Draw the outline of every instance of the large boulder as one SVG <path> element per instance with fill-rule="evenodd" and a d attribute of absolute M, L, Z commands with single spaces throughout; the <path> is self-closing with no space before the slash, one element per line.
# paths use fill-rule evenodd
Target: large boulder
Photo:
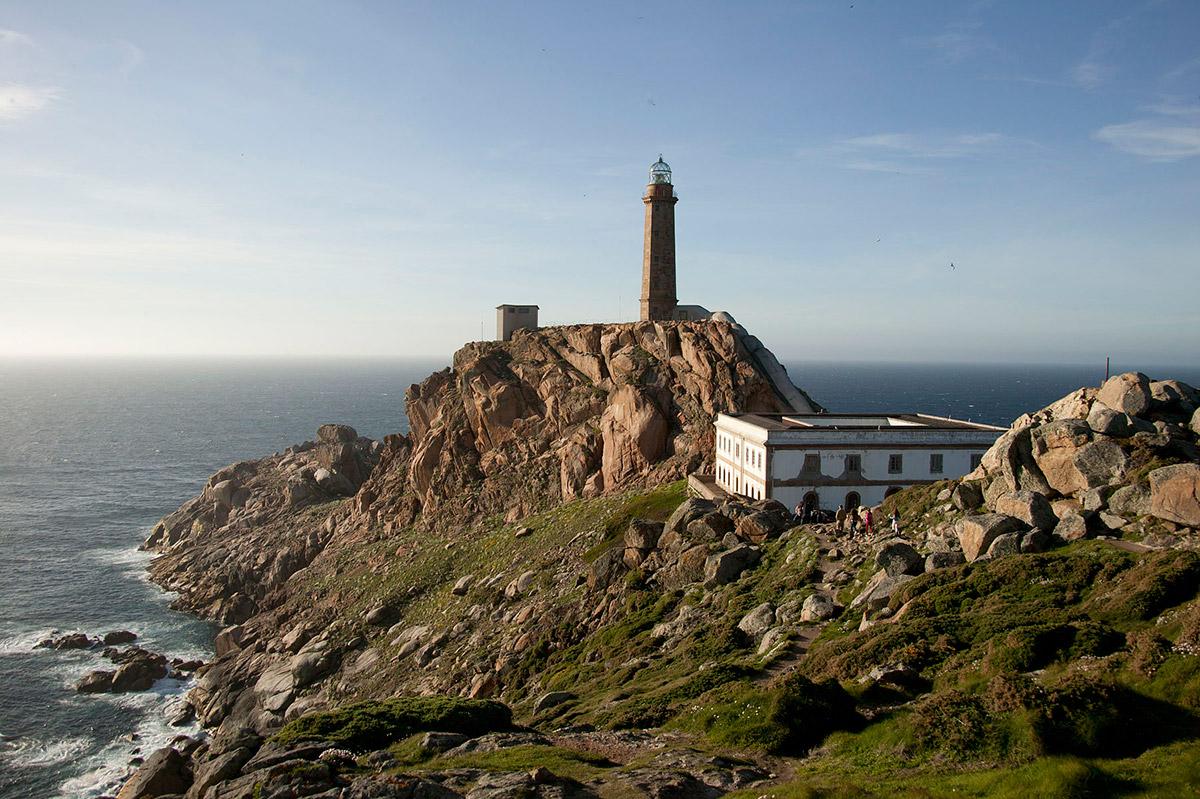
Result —
<path fill-rule="evenodd" d="M 658 406 L 642 388 L 627 383 L 614 392 L 600 420 L 600 425 L 603 447 L 601 463 L 605 489 L 611 490 L 644 473 L 666 453 L 669 422 Z"/>
<path fill-rule="evenodd" d="M 930 553 L 926 558 L 924 567 L 926 572 L 940 569 L 953 567 L 965 563 L 965 558 L 962 552 L 957 550 L 938 550 Z"/>
<path fill-rule="evenodd" d="M 716 505 L 711 500 L 696 498 L 688 498 L 677 507 L 667 520 L 663 528 L 663 533 L 671 533 L 682 534 L 691 522 L 699 519 L 716 510 Z"/>
<path fill-rule="evenodd" d="M 951 502 L 958 510 L 969 512 L 977 509 L 984 504 L 984 492 L 980 483 L 971 481 L 964 481 L 956 485 L 951 494 Z"/>
<path fill-rule="evenodd" d="M 1101 386 L 1096 396 L 1097 401 L 1112 409 L 1126 413 L 1132 416 L 1140 416 L 1150 409 L 1152 397 L 1150 387 L 1150 382 L 1146 375 L 1139 372 L 1130 372 L 1111 377 Z"/>
<path fill-rule="evenodd" d="M 603 590 L 620 580 L 628 570 L 623 560 L 624 554 L 624 548 L 619 546 L 608 549 L 599 556 L 590 564 L 586 579 L 589 590 Z"/>
<path fill-rule="evenodd" d="M 997 513 L 1018 518 L 1030 527 L 1053 528 L 1058 521 L 1050 504 L 1043 494 L 1027 491 L 1018 491 L 1000 496 L 994 503 L 993 510 Z"/>
<path fill-rule="evenodd" d="M 1145 515 L 1150 513 L 1151 503 L 1150 491 L 1146 485 L 1139 483 L 1134 483 L 1117 489 L 1108 497 L 1107 506 L 1111 512 L 1127 517 L 1136 517 Z"/>
<path fill-rule="evenodd" d="M 1036 428 L 1033 438 L 1035 459 L 1050 488 L 1063 495 L 1070 495 L 1089 488 L 1113 484 L 1123 476 L 1128 459 L 1121 447 L 1106 436 L 1092 441 L 1092 430 L 1086 423 L 1078 420 L 1059 420 Z"/>
<path fill-rule="evenodd" d="M 966 561 L 974 561 L 986 552 L 996 538 L 1007 533 L 1022 531 L 1027 526 L 1020 519 L 997 513 L 991 513 L 965 517 L 958 525 L 958 537 Z"/>
<path fill-rule="evenodd" d="M 1096 403 L 1088 414 L 1087 423 L 1095 432 L 1114 437 L 1121 438 L 1131 437 L 1138 432 L 1154 433 L 1155 429 L 1153 424 L 1145 420 L 1120 411 L 1116 411 L 1100 403 Z"/>
<path fill-rule="evenodd" d="M 1054 536 L 1064 541 L 1074 541 L 1087 537 L 1089 531 L 1086 520 L 1082 515 L 1075 513 L 1067 513 L 1060 518 L 1053 531 Z"/>
<path fill-rule="evenodd" d="M 1190 385 L 1173 379 L 1152 381 L 1150 387 L 1153 408 L 1158 409 L 1177 410 L 1185 414 L 1190 414 L 1200 406 L 1200 392 Z"/>
<path fill-rule="evenodd" d="M 901 575 L 891 576 L 881 569 L 873 575 L 858 595 L 851 601 L 850 610 L 861 609 L 868 613 L 880 610 L 888 604 L 892 595 L 901 585 L 915 578 L 909 575 Z"/>
<path fill-rule="evenodd" d="M 733 582 L 744 570 L 755 567 L 762 556 L 759 548 L 748 545 L 740 545 L 731 549 L 711 555 L 706 559 L 704 569 L 705 580 L 719 585 Z"/>
<path fill-rule="evenodd" d="M 747 613 L 738 623 L 738 628 L 751 637 L 757 639 L 775 624 L 775 608 L 770 602 L 763 602 Z"/>
<path fill-rule="evenodd" d="M 806 598 L 801 606 L 800 617 L 800 622 L 817 622 L 829 620 L 837 614 L 836 605 L 830 597 L 822 594 L 812 594 Z"/>
<path fill-rule="evenodd" d="M 1192 527 L 1200 528 L 1200 465 L 1192 463 L 1164 466 L 1149 473 L 1150 491 L 1150 513 L 1156 517 L 1172 522 Z"/>
<path fill-rule="evenodd" d="M 781 532 L 787 527 L 779 514 L 768 511 L 756 511 L 743 517 L 737 521 L 735 529 L 739 536 L 755 543 L 761 543 Z"/>
<path fill-rule="evenodd" d="M 1014 427 L 1002 435 L 983 456 L 981 465 L 989 476 L 1002 478 L 1009 491 L 1027 490 L 1043 493 L 1048 491 L 1046 480 L 1042 475 L 1035 457 L 1035 442 L 1033 438 L 1034 427 L 1024 426 Z"/>
<path fill-rule="evenodd" d="M 112 679 L 112 691 L 118 693 L 144 691 L 150 689 L 156 681 L 166 676 L 168 672 L 167 660 L 164 656 L 138 649 L 117 670 Z"/>
<path fill-rule="evenodd" d="M 147 799 L 185 793 L 192 783 L 192 775 L 188 760 L 172 747 L 164 747 L 153 752 L 125 784 L 117 795 L 117 799 Z"/>
<path fill-rule="evenodd" d="M 1013 532 L 997 536 L 989 546 L 986 555 L 989 559 L 993 559 L 1018 554 L 1021 550 L 1022 533 Z"/>
<path fill-rule="evenodd" d="M 76 686 L 76 690 L 81 693 L 99 693 L 108 692 L 112 690 L 113 677 L 116 672 L 110 671 L 98 670 L 90 672 L 79 681 Z"/>
<path fill-rule="evenodd" d="M 903 574 L 913 575 L 920 574 L 923 569 L 924 559 L 910 544 L 902 541 L 890 541 L 883 544 L 876 554 L 876 565 L 890 576 L 895 576 Z"/>
<path fill-rule="evenodd" d="M 686 528 L 686 534 L 690 540 L 701 541 L 712 541 L 719 540 L 726 534 L 735 530 L 736 525 L 730 518 L 714 510 L 689 523 Z"/>
<path fill-rule="evenodd" d="M 663 531 L 663 524 L 636 518 L 631 521 L 624 535 L 624 542 L 626 547 L 647 551 L 655 548 Z"/>

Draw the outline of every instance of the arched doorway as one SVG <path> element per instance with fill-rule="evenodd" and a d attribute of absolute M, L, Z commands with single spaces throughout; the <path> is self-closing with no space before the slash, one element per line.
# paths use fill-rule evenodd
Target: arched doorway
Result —
<path fill-rule="evenodd" d="M 861 498 L 858 492 L 850 491 L 845 498 L 844 507 L 848 510 L 852 510 L 860 506 Z"/>
<path fill-rule="evenodd" d="M 809 491 L 804 495 L 802 503 L 804 508 L 809 511 L 816 510 L 819 506 L 819 497 L 816 491 Z"/>
<path fill-rule="evenodd" d="M 897 486 L 893 486 L 886 489 L 884 497 L 885 499 L 901 491 L 902 487 Z"/>

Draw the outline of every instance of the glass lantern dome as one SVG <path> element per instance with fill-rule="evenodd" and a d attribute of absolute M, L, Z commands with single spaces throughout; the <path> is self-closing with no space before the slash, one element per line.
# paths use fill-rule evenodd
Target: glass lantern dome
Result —
<path fill-rule="evenodd" d="M 660 153 L 658 161 L 651 165 L 650 170 L 650 182 L 653 184 L 671 184 L 671 170 L 668 164 L 662 160 L 662 156 Z"/>

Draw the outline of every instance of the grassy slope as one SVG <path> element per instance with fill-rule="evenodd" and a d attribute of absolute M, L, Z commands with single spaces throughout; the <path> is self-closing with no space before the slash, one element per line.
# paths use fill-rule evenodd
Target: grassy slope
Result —
<path fill-rule="evenodd" d="M 815 753 L 793 762 L 795 782 L 744 796 L 840 796 L 1197 795 L 1196 711 L 1200 711 L 1200 660 L 1190 648 L 1200 639 L 1200 558 L 1185 552 L 1136 557 L 1098 542 L 1081 542 L 1047 555 L 1024 555 L 937 572 L 907 584 L 892 605 L 906 608 L 900 620 L 856 633 L 857 617 L 849 615 L 830 625 L 801 667 L 808 680 L 764 686 L 752 680 L 768 663 L 736 629 L 736 621 L 757 603 L 805 597 L 816 555 L 811 539 L 799 531 L 765 546 L 763 563 L 744 580 L 713 590 L 650 591 L 631 575 L 621 611 L 608 625 L 566 647 L 548 646 L 556 630 L 527 650 L 508 684 L 529 686 L 510 695 L 519 721 L 549 727 L 578 722 L 607 727 L 663 726 L 706 736 L 712 750 L 799 753 L 834 730 Z M 385 600 L 402 604 L 406 622 L 451 626 L 471 605 L 491 601 L 508 580 L 527 569 L 535 570 L 542 594 L 567 609 L 588 599 L 582 587 L 554 581 L 568 567 L 578 573 L 618 538 L 631 517 L 665 518 L 684 496 L 681 482 L 651 491 L 568 503 L 510 526 L 495 518 L 457 537 L 452 549 L 411 530 L 342 554 L 337 577 L 313 575 L 311 588 L 318 594 L 336 593 L 357 614 Z M 702 608 L 706 622 L 669 652 L 649 631 L 686 603 Z M 856 680 L 871 664 L 910 665 L 925 683 L 922 690 L 865 688 Z M 583 776 L 608 765 L 556 751 L 522 753 L 515 767 L 552 756 Z M 579 697 L 535 718 L 528 701 L 543 690 L 571 690 Z M 448 588 L 464 573 L 478 576 L 467 597 L 453 597 Z M 917 517 L 930 508 L 931 496 L 909 497 Z M 848 695 L 870 723 L 841 706 Z M 483 578 L 504 572 L 504 579 L 491 588 L 482 587 Z M 532 535 L 514 538 L 519 526 L 532 527 Z M 396 670 L 377 678 L 395 685 Z M 372 645 L 388 648 L 378 630 Z"/>

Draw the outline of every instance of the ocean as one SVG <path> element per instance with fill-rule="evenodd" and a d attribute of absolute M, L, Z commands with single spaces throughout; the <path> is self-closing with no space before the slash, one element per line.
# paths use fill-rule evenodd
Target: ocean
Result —
<path fill-rule="evenodd" d="M 210 658 L 212 626 L 169 607 L 171 597 L 144 579 L 148 557 L 136 549 L 157 519 L 197 493 L 210 473 L 233 461 L 262 456 L 313 437 L 319 423 L 345 422 L 371 438 L 408 430 L 402 406 L 404 388 L 445 365 L 445 361 L 57 361 L 0 361 L 0 799 L 93 798 L 113 791 L 130 769 L 130 758 L 145 756 L 187 728 L 170 728 L 164 713 L 187 687 L 165 679 L 147 694 L 79 695 L 72 686 L 85 672 L 107 665 L 96 653 L 34 650 L 36 642 L 53 633 L 134 630 L 143 646 L 171 657 Z M 1102 380 L 1103 368 L 1078 366 L 845 364 L 811 362 L 787 365 L 793 381 L 832 411 L 917 411 L 1005 425 L 1023 412 L 1040 408 L 1075 388 Z M 1200 385 L 1200 369 L 1120 365 Z"/>

